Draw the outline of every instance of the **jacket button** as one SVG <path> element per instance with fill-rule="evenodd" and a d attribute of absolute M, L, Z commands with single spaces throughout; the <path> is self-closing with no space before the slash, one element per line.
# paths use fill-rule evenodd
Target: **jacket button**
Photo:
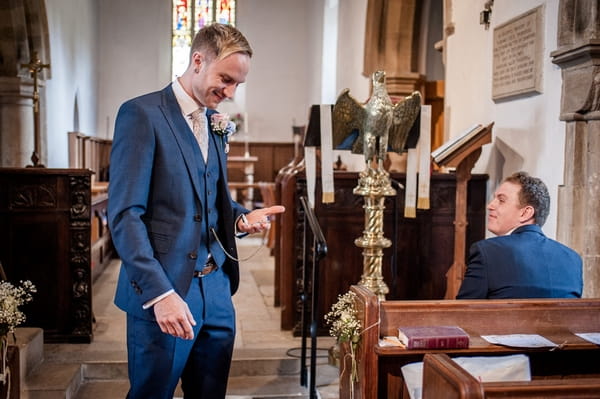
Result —
<path fill-rule="evenodd" d="M 195 216 L 194 214 L 194 221 L 197 222 L 201 222 L 202 220 L 202 216 L 200 214 L 196 214 Z"/>
<path fill-rule="evenodd" d="M 189 258 L 193 260 L 196 260 L 197 258 L 197 253 L 195 252 L 190 252 L 188 255 Z"/>

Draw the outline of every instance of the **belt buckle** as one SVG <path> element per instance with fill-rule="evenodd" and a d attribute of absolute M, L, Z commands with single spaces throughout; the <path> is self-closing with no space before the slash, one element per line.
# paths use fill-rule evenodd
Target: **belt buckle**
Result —
<path fill-rule="evenodd" d="M 202 269 L 202 270 L 196 272 L 197 277 L 201 278 L 213 272 L 216 268 L 216 264 L 213 260 L 209 260 L 205 265 Z"/>

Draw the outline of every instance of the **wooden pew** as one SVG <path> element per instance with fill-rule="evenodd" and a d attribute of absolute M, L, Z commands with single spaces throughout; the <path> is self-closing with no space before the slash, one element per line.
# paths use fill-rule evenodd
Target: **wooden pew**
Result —
<path fill-rule="evenodd" d="M 600 364 L 597 360 L 600 353 L 600 347 L 582 339 L 572 333 L 600 331 L 600 299 L 577 299 L 453 300 L 378 301 L 377 297 L 364 287 L 352 285 L 351 290 L 358 295 L 357 307 L 364 332 L 357 352 L 359 381 L 354 384 L 354 398 L 403 398 L 405 389 L 401 371 L 402 366 L 409 363 L 421 361 L 426 353 L 447 353 L 452 356 L 469 356 L 502 355 L 525 353 L 529 356 L 532 374 L 544 378 L 568 375 L 579 375 L 600 374 Z M 459 325 L 471 336 L 469 349 L 439 350 L 409 350 L 398 347 L 379 347 L 379 337 L 397 335 L 397 328 L 400 324 L 406 326 L 445 325 Z M 558 349 L 518 349 L 489 344 L 480 335 L 534 333 L 539 334 L 562 346 Z M 350 387 L 348 377 L 341 371 L 350 369 L 350 359 L 342 347 L 343 363 L 340 367 L 340 398 L 350 397 Z"/>
<path fill-rule="evenodd" d="M 580 377 L 553 379 L 536 379 L 532 375 L 532 381 L 502 382 L 481 382 L 460 366 L 444 353 L 429 353 L 424 355 L 423 384 L 422 399 L 474 399 L 507 398 L 600 398 L 600 378 L 584 378 Z"/>

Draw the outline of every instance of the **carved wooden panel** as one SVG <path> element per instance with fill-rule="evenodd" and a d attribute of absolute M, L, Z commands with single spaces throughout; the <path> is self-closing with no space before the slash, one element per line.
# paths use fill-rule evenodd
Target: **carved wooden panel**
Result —
<path fill-rule="evenodd" d="M 40 327 L 44 329 L 44 337 L 47 342 L 90 342 L 92 337 L 91 268 L 91 172 L 84 169 L 0 168 L 0 248 L 0 259 L 10 281 L 31 280 L 38 289 L 32 302 L 23 307 L 27 317 L 26 326 Z"/>

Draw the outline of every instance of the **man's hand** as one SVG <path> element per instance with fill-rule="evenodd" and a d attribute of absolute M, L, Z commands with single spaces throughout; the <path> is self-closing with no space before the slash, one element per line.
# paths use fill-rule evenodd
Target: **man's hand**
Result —
<path fill-rule="evenodd" d="M 270 223 L 269 216 L 281 213 L 285 211 L 285 207 L 278 205 L 265 208 L 257 209 L 245 215 L 245 221 L 243 216 L 237 223 L 237 229 L 239 232 L 250 233 L 255 233 L 263 231 L 270 227 Z"/>
<path fill-rule="evenodd" d="M 169 334 L 180 338 L 192 340 L 194 337 L 192 326 L 197 325 L 187 305 L 178 294 L 172 293 L 158 302 L 153 306 L 156 319 L 163 333 Z"/>

